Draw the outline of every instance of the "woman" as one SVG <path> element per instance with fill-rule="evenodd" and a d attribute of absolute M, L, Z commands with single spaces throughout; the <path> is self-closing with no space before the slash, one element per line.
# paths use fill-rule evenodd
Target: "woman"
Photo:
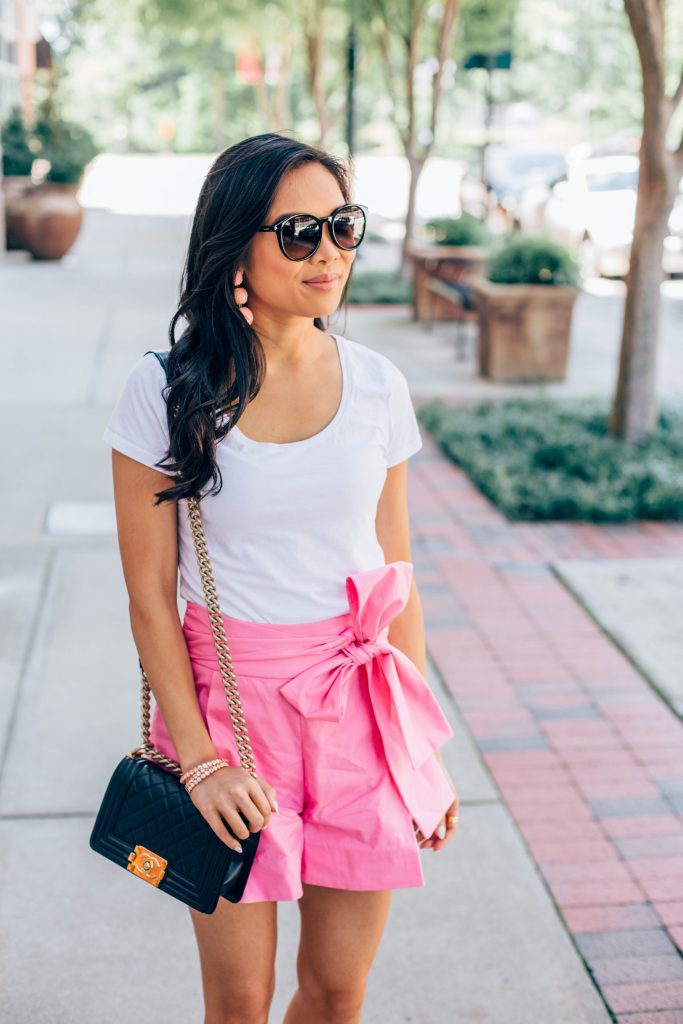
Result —
<path fill-rule="evenodd" d="M 325 320 L 345 298 L 356 251 L 365 230 L 364 209 L 351 202 L 348 172 L 341 160 L 280 134 L 263 134 L 231 146 L 216 159 L 203 184 L 192 225 L 179 305 L 169 327 L 170 349 L 147 351 L 133 367 L 103 436 L 111 446 L 118 534 L 134 639 L 155 697 L 151 742 L 188 771 L 222 756 L 228 760 L 188 790 L 196 806 L 222 840 L 235 849 L 249 834 L 237 811 L 262 835 L 243 898 L 236 905 L 222 898 L 211 916 L 190 909 L 201 961 L 206 1024 L 261 1024 L 267 1020 L 274 989 L 277 900 L 298 899 L 301 915 L 298 981 L 284 1024 L 350 1024 L 359 1020 L 369 970 L 384 928 L 393 888 L 424 885 L 420 850 L 441 850 L 455 833 L 459 799 L 437 748 L 453 734 L 427 684 L 423 618 L 410 562 L 406 461 L 422 444 L 405 377 L 387 357 L 345 337 L 325 332 Z M 230 650 L 258 775 L 240 767 L 187 516 L 186 497 L 198 496 Z M 182 624 L 177 609 L 177 564 L 186 611 Z M 178 341 L 174 330 L 181 317 L 187 322 Z"/>

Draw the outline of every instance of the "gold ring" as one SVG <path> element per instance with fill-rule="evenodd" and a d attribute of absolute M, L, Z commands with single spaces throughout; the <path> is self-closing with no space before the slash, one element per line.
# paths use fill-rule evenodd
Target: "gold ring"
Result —
<path fill-rule="evenodd" d="M 447 815 L 446 818 L 447 827 L 448 826 L 452 827 L 455 823 L 457 823 L 459 819 L 459 815 Z"/>

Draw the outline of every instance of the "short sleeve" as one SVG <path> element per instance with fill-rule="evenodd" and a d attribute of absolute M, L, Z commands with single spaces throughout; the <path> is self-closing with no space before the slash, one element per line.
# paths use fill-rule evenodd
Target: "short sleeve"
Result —
<path fill-rule="evenodd" d="M 408 382 L 404 374 L 395 364 L 392 364 L 391 385 L 389 397 L 389 439 L 387 447 L 387 466 L 391 467 L 403 461 L 422 448 L 423 443 L 416 415 L 410 394 Z"/>
<path fill-rule="evenodd" d="M 166 414 L 166 401 L 161 391 L 166 385 L 165 371 L 154 354 L 150 353 L 142 356 L 132 367 L 102 435 L 102 439 L 113 448 L 134 459 L 158 471 L 172 475 L 163 468 L 155 464 L 166 457 L 169 447 L 169 435 Z"/>

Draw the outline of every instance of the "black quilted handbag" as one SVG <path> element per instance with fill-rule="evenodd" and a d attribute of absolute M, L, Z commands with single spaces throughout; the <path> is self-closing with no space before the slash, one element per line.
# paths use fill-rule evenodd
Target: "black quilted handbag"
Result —
<path fill-rule="evenodd" d="M 180 782 L 181 766 L 154 748 L 150 740 L 150 686 L 140 659 L 142 698 L 142 745 L 125 754 L 110 779 L 92 829 L 89 844 L 93 850 L 196 910 L 209 914 L 214 911 L 221 896 L 235 903 L 241 900 L 258 845 L 261 831 L 250 833 L 246 840 L 239 838 L 243 853 L 233 850 L 217 836 Z M 235 678 L 209 557 L 197 498 L 189 497 L 187 505 L 213 637 L 238 748 L 240 765 L 256 777 L 253 756 Z"/>

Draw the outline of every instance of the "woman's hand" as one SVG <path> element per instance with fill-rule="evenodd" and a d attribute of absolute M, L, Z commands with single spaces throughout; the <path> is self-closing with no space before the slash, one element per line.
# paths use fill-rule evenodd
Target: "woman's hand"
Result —
<path fill-rule="evenodd" d="M 275 789 L 259 776 L 253 776 L 244 767 L 231 765 L 220 768 L 193 787 L 189 795 L 195 805 L 219 838 L 231 848 L 241 853 L 242 849 L 238 841 L 231 836 L 222 819 L 226 821 L 238 839 L 247 839 L 251 833 L 268 827 L 272 810 L 278 811 Z M 240 811 L 248 821 L 249 827 L 241 820 Z"/>
<path fill-rule="evenodd" d="M 431 837 L 424 837 L 420 829 L 416 827 L 415 832 L 416 838 L 421 849 L 431 848 L 436 851 L 440 850 L 449 843 L 454 836 L 457 830 L 458 822 L 452 822 L 452 816 L 459 816 L 459 798 L 456 791 L 454 800 L 445 813 Z M 448 818 L 451 818 L 450 824 Z"/>

